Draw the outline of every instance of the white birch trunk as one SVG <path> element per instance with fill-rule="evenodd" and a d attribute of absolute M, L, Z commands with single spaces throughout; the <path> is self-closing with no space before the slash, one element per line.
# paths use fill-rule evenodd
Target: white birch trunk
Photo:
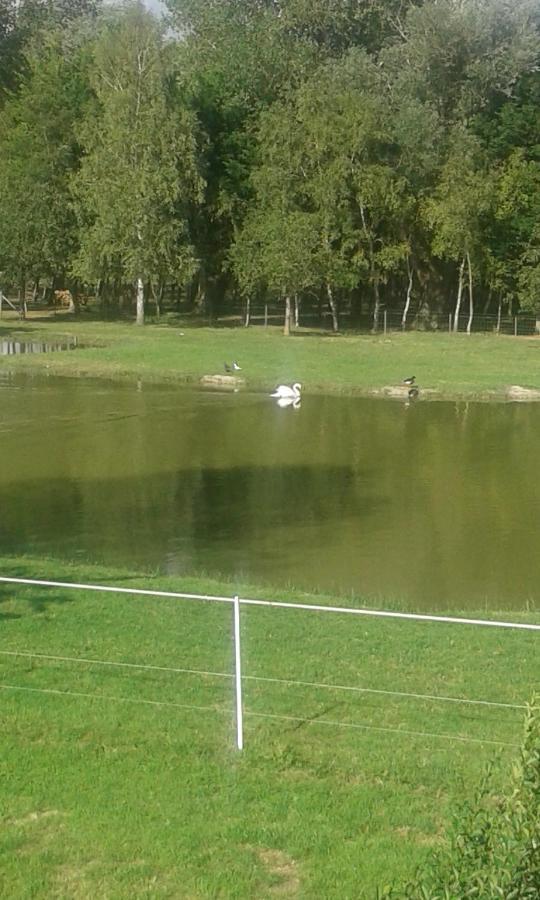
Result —
<path fill-rule="evenodd" d="M 413 268 L 411 267 L 409 257 L 407 257 L 408 284 L 407 290 L 406 301 L 403 312 L 401 323 L 403 331 L 405 329 L 411 300 L 413 281 Z"/>
<path fill-rule="evenodd" d="M 331 287 L 328 282 L 326 286 L 328 300 L 332 318 L 332 323 L 333 331 L 337 333 L 339 329 L 339 325 L 338 316 L 337 306 Z"/>
<path fill-rule="evenodd" d="M 454 316 L 453 331 L 457 333 L 459 326 L 459 315 L 461 306 L 463 290 L 463 281 L 465 262 L 465 257 L 464 257 L 460 266 L 459 273 L 458 291 Z"/>
<path fill-rule="evenodd" d="M 373 283 L 374 295 L 373 325 L 372 329 L 373 333 L 377 333 L 379 329 L 379 325 L 380 311 L 381 306 L 380 302 L 379 283 L 378 276 L 375 274 Z"/>
<path fill-rule="evenodd" d="M 471 264 L 470 255 L 467 251 L 468 279 L 469 305 L 469 316 L 467 324 L 467 334 L 471 335 L 471 330 L 474 312 L 473 293 L 472 271 Z"/>
<path fill-rule="evenodd" d="M 291 309 L 291 305 L 289 293 L 285 295 L 285 309 L 284 328 L 283 332 L 285 336 L 290 336 Z"/>
<path fill-rule="evenodd" d="M 144 325 L 144 285 L 143 280 L 140 276 L 137 280 L 136 305 L 136 325 Z"/>
<path fill-rule="evenodd" d="M 295 327 L 298 328 L 299 326 L 300 302 L 298 296 L 298 294 L 295 294 L 294 299 L 294 315 Z"/>

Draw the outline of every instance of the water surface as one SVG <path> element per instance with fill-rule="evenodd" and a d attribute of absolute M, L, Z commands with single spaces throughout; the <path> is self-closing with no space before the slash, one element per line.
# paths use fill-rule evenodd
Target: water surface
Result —
<path fill-rule="evenodd" d="M 0 552 L 41 554 L 183 574 L 195 573 L 360 596 L 387 606 L 404 605 L 410 608 L 519 608 L 540 601 L 540 404 L 418 403 L 407 406 L 399 402 L 350 398 L 303 397 L 300 409 L 279 408 L 267 395 L 249 393 L 212 393 L 170 387 L 3 375 L 0 387 Z"/>

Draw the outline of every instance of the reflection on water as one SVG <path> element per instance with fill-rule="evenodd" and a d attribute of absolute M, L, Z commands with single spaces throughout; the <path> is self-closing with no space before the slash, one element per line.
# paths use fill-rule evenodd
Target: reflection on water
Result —
<path fill-rule="evenodd" d="M 538 523 L 540 519 L 540 406 L 529 404 L 402 403 L 348 398 L 303 397 L 301 409 L 281 409 L 266 395 L 201 393 L 166 387 L 110 385 L 79 380 L 14 378 L 0 383 L 0 551 L 38 553 L 182 573 L 200 572 L 239 579 L 359 595 L 388 605 L 403 604 L 411 608 L 509 608 L 539 601 Z"/>
<path fill-rule="evenodd" d="M 24 354 L 46 353 L 58 351 L 75 349 L 78 345 L 77 338 L 73 336 L 67 336 L 56 340 L 40 341 L 13 337 L 0 339 L 0 356 Z"/>

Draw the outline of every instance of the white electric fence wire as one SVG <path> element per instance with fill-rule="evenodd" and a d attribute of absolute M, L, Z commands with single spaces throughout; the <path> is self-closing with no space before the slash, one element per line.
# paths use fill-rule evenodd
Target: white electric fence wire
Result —
<path fill-rule="evenodd" d="M 374 694 L 403 698 L 424 700 L 438 702 L 444 702 L 470 704 L 521 710 L 527 709 L 526 704 L 520 705 L 494 701 L 450 697 L 442 695 L 429 695 L 411 692 L 404 692 L 380 689 L 315 682 L 311 682 L 256 676 L 244 676 L 258 681 L 273 682 L 286 685 L 301 686 Z"/>
<path fill-rule="evenodd" d="M 389 733 L 404 736 L 423 737 L 450 740 L 466 743 L 485 744 L 516 748 L 518 744 L 488 739 L 472 738 L 462 736 L 391 728 L 315 718 L 308 718 L 265 713 L 258 713 L 244 710 L 244 716 L 248 716 L 296 722 L 303 724 L 350 728 L 362 730 Z M 165 701 L 146 700 L 138 698 L 129 698 L 52 689 L 35 688 L 4 683 L 0 683 L 0 689 L 72 697 L 81 697 L 90 699 L 151 705 L 161 707 L 169 707 L 187 710 L 208 711 L 220 713 L 228 712 L 230 710 L 212 706 L 202 706 L 186 705 Z"/>
<path fill-rule="evenodd" d="M 170 707 L 188 710 L 219 712 L 228 712 L 228 709 L 220 709 L 214 706 L 203 706 L 180 704 L 168 701 L 160 701 L 137 698 L 130 698 L 107 695 L 101 695 L 85 692 L 78 692 L 55 689 L 49 689 L 15 685 L 4 683 L 0 683 L 0 689 L 54 695 L 80 697 L 98 700 L 106 700 L 127 703 L 149 705 L 160 707 Z"/>
<path fill-rule="evenodd" d="M 239 604 L 310 611 L 339 613 L 356 615 L 417 621 L 428 621 L 446 623 L 517 629 L 533 631 L 540 631 L 540 624 L 522 623 L 422 614 L 375 610 L 359 608 L 331 606 L 238 598 Z M 79 589 L 102 592 L 161 597 L 223 602 L 233 604 L 236 600 L 231 597 L 178 592 L 174 592 L 96 585 L 81 583 L 69 583 L 54 581 L 5 577 L 0 575 L 0 582 L 37 586 L 56 587 L 75 590 Z"/>
<path fill-rule="evenodd" d="M 140 596 L 149 596 L 222 602 L 236 604 L 237 610 L 239 604 L 330 613 L 337 613 L 405 620 L 519 629 L 529 631 L 540 631 L 540 625 L 534 624 L 410 613 L 296 603 L 210 595 L 108 586 L 0 576 L 0 582 L 33 586 L 55 587 L 74 590 L 84 590 Z M 471 743 L 485 743 L 513 747 L 519 746 L 507 742 L 469 738 L 458 736 L 418 732 L 318 719 L 317 723 L 337 727 L 344 727 L 380 731 L 404 735 L 440 738 Z M 129 698 L 103 698 L 125 702 L 138 703 L 198 710 L 215 710 L 215 707 L 186 706 L 163 701 L 141 700 Z M 19 686 L 0 684 L 0 688 L 54 694 L 86 697 L 102 699 L 99 695 L 86 694 L 49 689 L 27 688 Z M 246 715 L 312 724 L 312 720 L 298 717 L 246 712 Z M 480 703 L 484 705 L 511 706 L 487 701 L 472 701 L 455 698 L 443 698 L 448 702 Z M 339 689 L 384 693 L 375 689 L 366 689 L 343 686 L 330 686 Z M 425 699 L 444 699 L 425 695 L 407 695 Z M 303 683 L 307 686 L 329 687 L 328 685 Z M 221 677 L 225 677 L 225 673 L 207 673 Z M 383 692 L 400 696 L 407 696 L 398 692 Z M 255 680 L 264 680 L 255 676 L 248 676 Z"/>
<path fill-rule="evenodd" d="M 540 631 L 540 624 L 519 623 L 494 620 L 487 620 L 425 614 L 407 613 L 356 608 L 317 605 L 313 604 L 301 604 L 277 601 L 258 600 L 239 598 L 240 604 L 324 612 L 329 612 L 386 618 L 391 618 L 416 621 L 428 621 L 446 623 L 521 629 L 535 631 Z"/>
<path fill-rule="evenodd" d="M 80 590 L 81 589 L 102 592 L 127 594 L 132 595 L 153 596 L 167 598 L 179 598 L 234 603 L 233 599 L 215 595 L 207 595 L 151 590 L 146 589 L 126 588 L 112 586 L 94 585 L 82 583 L 69 583 L 47 580 L 42 580 L 6 577 L 0 576 L 0 582 L 9 583 L 22 584 L 30 586 L 38 586 L 55 587 Z"/>
<path fill-rule="evenodd" d="M 512 704 L 503 702 L 463 698 L 450 697 L 442 695 L 428 695 L 424 694 L 328 683 L 314 682 L 242 674 L 242 680 L 250 680 L 285 685 L 327 689 L 361 693 L 379 694 L 385 696 L 441 702 L 461 703 L 519 710 L 523 710 L 527 708 L 526 704 Z M 41 654 L 28 651 L 20 651 L 0 650 L 0 655 L 39 659 L 64 662 L 70 662 L 86 664 L 160 671 L 178 674 L 188 674 L 231 679 L 235 677 L 230 673 L 184 668 L 169 667 L 85 658 Z"/>
<path fill-rule="evenodd" d="M 321 719 L 308 719 L 301 717 L 264 713 L 258 713 L 249 711 L 244 714 L 247 715 L 262 718 L 277 719 L 307 724 L 318 724 L 336 727 L 341 727 L 397 734 L 407 736 L 438 738 L 469 743 L 490 744 L 515 748 L 520 744 L 494 740 L 475 738 L 439 733 L 434 733 L 401 729 L 396 729 L 385 727 L 354 723 L 349 723 L 331 720 Z"/>
<path fill-rule="evenodd" d="M 160 671 L 181 674 L 189 674 L 227 678 L 232 678 L 231 673 L 227 673 L 185 668 L 166 667 L 148 664 L 140 664 L 117 661 L 111 661 L 92 658 L 71 657 L 36 653 L 29 651 L 20 651 L 0 650 L 0 655 L 15 656 L 19 656 L 53 661 L 82 663 L 84 664 L 108 666 Z"/>

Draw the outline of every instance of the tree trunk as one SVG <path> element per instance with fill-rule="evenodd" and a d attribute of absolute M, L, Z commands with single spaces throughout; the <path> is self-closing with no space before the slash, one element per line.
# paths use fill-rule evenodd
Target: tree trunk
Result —
<path fill-rule="evenodd" d="M 380 302 L 379 281 L 377 276 L 375 275 L 373 283 L 374 297 L 373 324 L 373 328 L 372 329 L 373 333 L 377 333 L 379 329 L 379 321 L 381 304 Z"/>
<path fill-rule="evenodd" d="M 491 307 L 492 293 L 492 287 L 490 286 L 489 285 L 487 298 L 483 308 L 482 314 L 485 316 L 488 315 L 490 307 Z"/>
<path fill-rule="evenodd" d="M 136 324 L 140 326 L 144 325 L 144 284 L 143 280 L 140 276 L 137 280 L 136 303 Z"/>
<path fill-rule="evenodd" d="M 375 262 L 374 245 L 372 236 L 367 226 L 367 222 L 363 203 L 361 201 L 359 205 L 364 234 L 368 244 L 369 250 L 369 263 L 371 280 L 373 285 L 374 298 L 373 321 L 372 333 L 377 333 L 379 327 L 380 305 L 379 279 L 376 271 Z"/>
<path fill-rule="evenodd" d="M 407 290 L 406 301 L 403 312 L 401 323 L 403 331 L 406 327 L 407 318 L 411 300 L 413 281 L 413 268 L 411 267 L 409 257 L 407 257 L 408 284 Z"/>
<path fill-rule="evenodd" d="M 157 283 L 157 289 L 154 285 L 153 281 L 149 281 L 147 288 L 147 293 L 151 293 L 155 304 L 156 312 L 156 318 L 159 322 L 162 310 L 162 302 L 164 290 L 164 283 L 159 279 Z"/>
<path fill-rule="evenodd" d="M 289 336 L 291 331 L 290 327 L 291 315 L 291 305 L 289 293 L 285 295 L 285 309 L 284 328 L 283 332 L 285 336 Z"/>
<path fill-rule="evenodd" d="M 471 335 L 471 330 L 474 312 L 473 293 L 472 271 L 471 264 L 470 255 L 467 251 L 468 279 L 469 305 L 469 316 L 467 324 L 467 334 Z"/>
<path fill-rule="evenodd" d="M 294 296 L 294 315 L 295 327 L 298 329 L 299 325 L 300 303 L 297 292 Z"/>
<path fill-rule="evenodd" d="M 206 312 L 207 306 L 207 284 L 205 272 L 201 266 L 198 273 L 197 284 L 197 288 L 194 300 L 194 307 L 196 312 L 202 315 Z"/>
<path fill-rule="evenodd" d="M 339 331 L 339 327 L 337 306 L 330 284 L 327 282 L 326 286 L 328 301 L 332 317 L 332 326 L 335 333 Z"/>
<path fill-rule="evenodd" d="M 19 314 L 21 319 L 25 321 L 27 313 L 26 294 L 26 282 L 24 279 L 20 282 L 18 294 L 19 306 Z"/>
<path fill-rule="evenodd" d="M 251 298 L 249 295 L 246 300 L 246 305 L 244 325 L 246 328 L 249 327 L 250 323 L 251 305 Z"/>
<path fill-rule="evenodd" d="M 464 269 L 466 260 L 464 256 L 460 266 L 459 273 L 458 291 L 454 316 L 453 331 L 457 333 L 459 326 L 459 315 L 461 306 L 463 290 L 463 283 Z"/>
<path fill-rule="evenodd" d="M 499 296 L 498 307 L 497 317 L 496 334 L 500 334 L 501 323 L 502 309 L 502 298 L 503 297 Z"/>

